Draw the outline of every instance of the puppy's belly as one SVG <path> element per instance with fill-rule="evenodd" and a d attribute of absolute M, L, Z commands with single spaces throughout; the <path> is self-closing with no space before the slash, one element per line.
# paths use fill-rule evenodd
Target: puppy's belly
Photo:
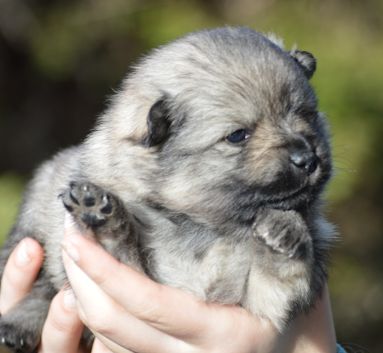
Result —
<path fill-rule="evenodd" d="M 206 301 L 218 302 L 226 304 L 238 304 L 242 302 L 244 294 L 251 263 L 251 248 L 247 243 L 251 240 L 242 240 L 236 243 L 232 239 L 224 238 L 218 238 L 202 253 L 196 254 L 190 251 L 179 252 L 171 251 L 167 248 L 156 249 L 152 255 L 154 272 L 152 272 L 152 276 L 161 283 L 185 290 L 193 294 Z"/>
<path fill-rule="evenodd" d="M 286 259 L 284 255 L 275 254 L 264 244 L 257 241 L 253 238 L 245 239 L 235 242 L 231 239 L 225 238 L 218 238 L 212 242 L 202 255 L 196 256 L 192 251 L 178 252 L 166 247 L 157 248 L 152 255 L 153 272 L 151 274 L 157 281 L 189 292 L 206 301 L 217 302 L 228 304 L 239 304 L 258 317 L 270 320 L 281 332 L 289 320 L 291 306 L 295 301 L 306 301 L 310 291 L 310 265 L 298 260 Z"/>

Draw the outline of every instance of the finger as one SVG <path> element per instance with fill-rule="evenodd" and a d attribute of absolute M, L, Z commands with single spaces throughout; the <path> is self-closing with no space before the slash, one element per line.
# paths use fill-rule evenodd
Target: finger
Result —
<path fill-rule="evenodd" d="M 68 290 L 61 290 L 54 298 L 51 304 L 47 319 L 44 325 L 39 353 L 54 353 L 58 352 L 73 353 L 77 353 L 79 350 L 79 345 L 83 329 L 83 325 L 78 316 L 76 302 L 72 291 L 67 289 Z"/>
<path fill-rule="evenodd" d="M 208 328 L 209 314 L 206 304 L 197 300 L 191 295 L 180 290 L 164 286 L 153 281 L 141 273 L 121 263 L 107 253 L 96 243 L 83 236 L 72 226 L 67 229 L 64 238 L 63 246 L 66 252 L 89 277 L 106 293 L 134 316 L 154 327 L 175 336 L 182 337 L 191 333 L 195 335 L 198 331 L 203 333 Z M 139 290 L 121 291 L 121 283 L 125 283 L 131 288 L 138 288 Z"/>
<path fill-rule="evenodd" d="M 96 338 L 93 346 L 92 349 L 91 353 L 134 353 L 134 352 L 120 346 L 104 337 L 100 335 L 99 334 L 99 338 Z M 111 349 L 107 348 L 110 347 Z"/>
<path fill-rule="evenodd" d="M 121 348 L 141 353 L 152 352 L 165 352 L 169 353 L 183 351 L 179 349 L 180 344 L 179 340 L 164 333 L 156 329 L 130 314 L 104 292 L 63 252 L 63 259 L 69 281 L 76 294 L 77 301 L 80 317 L 84 324 L 94 332 L 108 338 Z M 92 293 L 91 298 L 88 293 Z"/>
<path fill-rule="evenodd" d="M 0 303 L 0 312 L 3 314 L 9 310 L 23 298 L 30 290 L 42 264 L 43 258 L 43 251 L 38 242 L 30 238 L 24 238 L 16 247 L 10 256 L 5 267 L 3 276 L 1 280 Z"/>

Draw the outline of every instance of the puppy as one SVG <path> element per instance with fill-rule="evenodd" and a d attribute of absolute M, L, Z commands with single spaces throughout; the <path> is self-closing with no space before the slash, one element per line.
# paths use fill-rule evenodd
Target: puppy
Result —
<path fill-rule="evenodd" d="M 34 237 L 43 245 L 46 255 L 43 267 L 29 295 L 0 320 L 0 341 L 18 352 L 33 352 L 37 346 L 51 299 L 67 281 L 61 259 L 61 244 L 65 208 L 80 228 L 90 228 L 98 241 L 117 259 L 143 272 L 156 281 L 191 292 L 203 300 L 241 305 L 257 316 L 269 320 L 281 331 L 296 314 L 310 307 L 320 292 L 326 277 L 326 258 L 333 236 L 332 228 L 320 214 L 321 193 L 331 174 L 331 158 L 327 128 L 323 115 L 317 111 L 316 95 L 308 82 L 317 67 L 314 57 L 305 51 L 285 51 L 278 41 L 246 28 L 231 28 L 227 27 L 193 33 L 155 50 L 140 62 L 124 82 L 121 89 L 84 143 L 64 151 L 42 165 L 29 185 L 18 219 L 1 253 L 1 268 L 16 245 L 23 237 Z"/>

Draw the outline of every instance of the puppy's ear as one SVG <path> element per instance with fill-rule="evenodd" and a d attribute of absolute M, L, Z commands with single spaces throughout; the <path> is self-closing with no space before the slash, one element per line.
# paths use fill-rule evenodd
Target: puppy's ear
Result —
<path fill-rule="evenodd" d="M 162 98 L 152 105 L 147 117 L 147 123 L 148 133 L 144 140 L 144 146 L 150 147 L 162 144 L 168 138 L 170 131 L 170 126 L 169 111 L 166 105 L 166 101 Z"/>
<path fill-rule="evenodd" d="M 308 79 L 310 79 L 313 75 L 316 69 L 316 60 L 314 56 L 310 53 L 305 51 L 295 50 L 291 50 L 290 54 L 302 69 Z"/>

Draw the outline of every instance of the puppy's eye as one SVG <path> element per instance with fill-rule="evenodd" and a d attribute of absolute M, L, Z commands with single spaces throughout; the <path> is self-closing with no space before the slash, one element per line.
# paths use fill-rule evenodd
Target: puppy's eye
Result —
<path fill-rule="evenodd" d="M 226 140 L 231 143 L 236 144 L 242 142 L 246 140 L 250 137 L 250 134 L 248 130 L 246 129 L 239 129 L 230 134 L 231 135 L 226 136 Z"/>

